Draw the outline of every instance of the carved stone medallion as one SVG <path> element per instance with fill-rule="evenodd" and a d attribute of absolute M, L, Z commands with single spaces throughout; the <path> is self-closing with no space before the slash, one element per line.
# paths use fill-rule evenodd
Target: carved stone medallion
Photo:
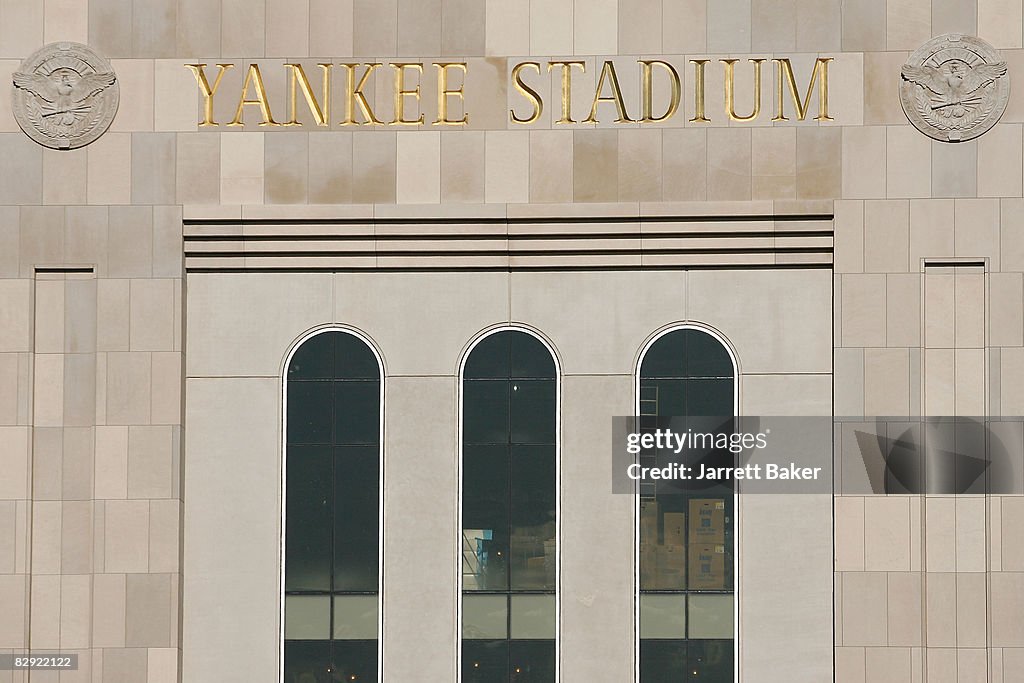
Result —
<path fill-rule="evenodd" d="M 56 149 L 75 149 L 91 143 L 103 134 L 110 125 L 118 108 L 119 90 L 116 76 L 108 62 L 87 46 L 69 42 L 47 44 L 27 58 L 13 75 L 12 107 L 15 118 L 24 132 L 39 144 Z"/>
<path fill-rule="evenodd" d="M 917 129 L 936 140 L 952 142 L 966 141 L 978 137 L 995 125 L 1002 115 L 1008 101 L 1010 84 L 1006 64 L 993 47 L 978 38 L 956 34 L 948 34 L 934 38 L 915 51 L 903 67 L 900 90 L 903 108 L 910 121 Z"/>

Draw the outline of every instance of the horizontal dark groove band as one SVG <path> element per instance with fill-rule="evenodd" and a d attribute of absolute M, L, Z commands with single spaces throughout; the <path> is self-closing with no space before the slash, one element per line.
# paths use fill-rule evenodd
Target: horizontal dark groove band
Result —
<path fill-rule="evenodd" d="M 186 265 L 186 273 L 221 273 L 230 274 L 253 273 L 366 273 L 378 272 L 401 273 L 454 272 L 547 272 L 666 271 L 713 270 L 831 270 L 834 266 L 831 260 L 826 262 L 769 264 L 753 263 L 712 264 L 624 265 L 591 265 L 505 266 L 492 267 L 476 266 L 454 267 L 450 265 L 431 267 L 389 267 L 385 266 L 347 267 L 328 266 L 324 267 L 206 267 Z"/>
<path fill-rule="evenodd" d="M 947 261 L 931 261 L 925 260 L 924 265 L 925 269 L 929 268 L 942 267 L 946 268 L 963 267 L 985 267 L 986 263 L 983 261 L 974 260 L 960 261 L 953 260 Z"/>
<path fill-rule="evenodd" d="M 664 249 L 584 249 L 562 250 L 525 250 L 520 252 L 477 250 L 410 250 L 349 252 L 329 251 L 306 252 L 301 251 L 247 252 L 185 252 L 186 258 L 300 258 L 407 257 L 449 257 L 455 259 L 462 257 L 539 257 L 610 256 L 679 255 L 750 254 L 809 254 L 832 255 L 832 250 L 819 247 L 752 247 L 744 248 Z"/>
<path fill-rule="evenodd" d="M 36 273 L 44 273 L 48 274 L 61 273 L 94 273 L 95 268 L 86 266 L 87 267 L 37 267 L 34 269 Z"/>
<path fill-rule="evenodd" d="M 370 233 L 354 234 L 272 235 L 217 235 L 201 234 L 184 236 L 184 242 L 209 242 L 222 241 L 226 242 L 319 241 L 392 241 L 501 240 L 633 239 L 732 239 L 833 237 L 833 231 L 827 230 L 803 231 L 738 231 L 731 232 L 613 233 L 559 233 L 517 234 L 499 233 L 477 234 L 438 234 L 378 235 Z"/>
<path fill-rule="evenodd" d="M 183 219 L 184 225 L 226 226 L 251 225 L 338 225 L 371 223 L 385 225 L 422 224 L 437 225 L 452 224 L 456 225 L 473 224 L 511 224 L 600 223 L 604 224 L 644 222 L 680 222 L 693 223 L 705 222 L 830 221 L 835 217 L 831 214 L 692 215 L 680 216 L 638 216 L 564 216 L 512 217 L 481 217 L 477 218 L 453 217 L 395 218 L 391 217 L 331 218 L 295 218 Z"/>

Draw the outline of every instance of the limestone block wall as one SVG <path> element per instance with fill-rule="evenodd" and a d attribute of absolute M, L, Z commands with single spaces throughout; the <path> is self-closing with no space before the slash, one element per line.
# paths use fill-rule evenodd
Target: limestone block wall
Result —
<path fill-rule="evenodd" d="M 284 0 L 189 2 L 153 0 L 127 7 L 113 0 L 24 3 L 11 1 L 0 43 L 0 75 L 5 79 L 32 50 L 53 39 L 85 41 L 110 59 L 121 83 L 121 105 L 111 131 L 90 147 L 70 152 L 45 151 L 20 134 L 4 97 L 0 103 L 0 172 L 10 179 L 0 190 L 3 204 L 483 203 L 857 198 L 1020 197 L 1024 92 L 1015 88 L 1001 124 L 977 141 L 957 146 L 933 142 L 909 127 L 898 99 L 899 70 L 909 53 L 933 35 L 952 31 L 979 35 L 1000 50 L 1012 74 L 1024 65 L 1019 2 L 1015 0 L 888 0 L 842 5 L 839 0 L 733 1 L 677 0 L 459 2 L 455 0 L 314 2 L 295 5 Z M 315 75 L 317 60 L 387 63 L 400 58 L 427 62 L 421 105 L 429 120 L 436 109 L 430 60 L 466 61 L 468 126 L 464 130 L 392 127 L 309 129 L 269 130 L 257 126 L 256 110 L 250 106 L 242 128 L 226 128 L 237 103 L 246 64 L 256 62 L 262 67 L 272 107 L 283 121 L 287 102 L 284 63 L 299 60 Z M 604 103 L 601 124 L 553 124 L 560 88 L 557 75 L 542 74 L 546 110 L 539 121 L 526 127 L 509 122 L 509 109 L 522 110 L 526 100 L 509 85 L 511 65 L 526 60 L 581 59 L 587 67 L 573 78 L 574 118 L 585 118 L 604 59 L 616 61 L 628 110 L 637 118 L 640 106 L 638 58 L 655 56 L 674 64 L 684 79 L 681 112 L 664 124 L 613 124 L 614 106 Z M 830 67 L 830 112 L 835 121 L 772 122 L 775 81 L 770 62 L 762 79 L 762 115 L 751 123 L 729 122 L 723 110 L 721 58 L 738 57 L 736 111 L 747 112 L 753 107 L 752 70 L 745 58 L 790 57 L 802 89 L 818 56 L 835 58 Z M 236 62 L 216 100 L 220 127 L 200 130 L 199 92 L 186 63 Z M 707 59 L 708 123 L 695 123 L 692 59 Z M 390 83 L 383 74 L 377 88 L 370 82 L 368 99 L 390 116 Z M 335 114 L 341 112 L 342 87 L 335 87 Z"/>
<path fill-rule="evenodd" d="M 61 673 L 60 680 L 169 683 L 179 680 L 182 405 L 182 275 L 180 212 L 178 207 L 27 206 L 4 208 L 0 234 L 0 387 L 0 518 L 3 530 L 0 543 L 0 653 L 53 651 L 79 654 L 78 671 Z M 26 671 L 0 673 L 0 681 L 27 681 Z M 30 680 L 57 680 L 57 673 L 33 672 Z"/>
<path fill-rule="evenodd" d="M 845 200 L 837 202 L 835 282 L 835 410 L 838 415 L 904 415 L 1021 416 L 1022 294 L 1021 199 L 1008 196 L 1001 198 L 905 200 Z M 1024 575 L 1019 564 L 1023 483 L 1019 463 L 1008 481 L 998 481 L 999 491 L 1016 495 L 925 496 L 848 496 L 836 498 L 836 677 L 844 681 L 1013 681 L 1021 671 L 1024 640 L 1020 617 Z M 1020 170 L 1019 161 L 996 166 L 1008 175 Z M 1014 435 L 1008 442 L 1020 463 L 1020 438 Z M 952 268 L 930 268 L 929 263 L 961 264 Z"/>
<path fill-rule="evenodd" d="M 7 78 L 23 57 L 47 40 L 66 39 L 87 42 L 111 60 L 122 87 L 120 110 L 110 132 L 88 148 L 60 154 L 42 150 L 21 136 L 5 101 L 0 103 L 0 170 L 20 168 L 17 180 L 0 190 L 0 203 L 197 204 L 481 203 L 735 200 L 836 198 L 842 190 L 844 128 L 864 123 L 864 97 L 874 78 L 862 51 L 876 48 L 845 38 L 839 0 L 803 0 L 789 3 L 692 0 L 445 2 L 258 2 L 174 2 L 151 0 L 128 9 L 112 0 L 77 1 L 75 11 L 22 11 L 19 30 L 0 42 L 0 77 Z M 234 63 L 216 100 L 217 121 L 231 120 L 248 62 L 260 64 L 277 118 L 283 120 L 287 101 L 284 62 L 300 60 L 315 78 L 317 60 L 388 63 L 401 57 L 427 63 L 421 105 L 430 120 L 436 107 L 429 61 L 441 59 L 467 62 L 466 109 L 471 116 L 466 130 L 382 126 L 355 131 L 350 128 L 272 130 L 259 127 L 252 106 L 242 128 L 199 129 L 199 89 L 185 63 Z M 525 60 L 580 59 L 587 69 L 573 76 L 574 118 L 585 119 L 604 59 L 615 61 L 631 117 L 640 117 L 640 73 L 635 60 L 653 55 L 674 64 L 684 79 L 681 111 L 664 125 L 613 124 L 614 106 L 603 103 L 601 124 L 553 124 L 561 90 L 556 73 L 537 76 L 547 105 L 541 119 L 526 127 L 509 122 L 509 110 L 527 103 L 509 84 L 512 65 Z M 721 57 L 791 57 L 802 88 L 817 56 L 831 56 L 831 112 L 836 122 L 771 123 L 774 81 L 769 62 L 762 84 L 763 113 L 754 123 L 730 125 L 724 110 Z M 710 59 L 707 86 L 711 124 L 690 123 L 695 114 L 691 59 Z M 736 111 L 752 110 L 752 69 L 743 59 L 737 68 Z M 387 121 L 393 112 L 387 75 L 368 87 L 369 99 Z M 335 119 L 339 118 L 343 87 L 335 87 Z"/>

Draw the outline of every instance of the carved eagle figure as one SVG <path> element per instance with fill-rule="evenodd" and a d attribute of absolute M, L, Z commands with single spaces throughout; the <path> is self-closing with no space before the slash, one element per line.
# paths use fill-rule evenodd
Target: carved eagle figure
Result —
<path fill-rule="evenodd" d="M 982 64 L 972 67 L 962 62 L 952 61 L 937 67 L 904 65 L 902 69 L 902 77 L 906 80 L 928 90 L 931 101 L 931 111 L 942 116 L 961 118 L 967 111 L 966 107 L 979 104 L 984 96 L 978 91 L 1007 73 L 1006 63 Z"/>
<path fill-rule="evenodd" d="M 13 81 L 15 86 L 29 92 L 44 101 L 43 117 L 60 116 L 59 123 L 66 125 L 75 124 L 76 117 L 88 109 L 88 100 L 112 85 L 116 79 L 116 75 L 111 71 L 89 74 L 80 77 L 69 69 L 60 69 L 48 75 L 20 72 L 13 73 Z"/>

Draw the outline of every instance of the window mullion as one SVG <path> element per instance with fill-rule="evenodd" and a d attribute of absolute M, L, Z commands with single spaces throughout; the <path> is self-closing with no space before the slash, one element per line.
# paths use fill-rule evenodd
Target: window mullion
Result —
<path fill-rule="evenodd" d="M 332 669 L 334 665 L 334 647 L 333 643 L 335 630 L 334 618 L 335 620 L 334 599 L 335 590 L 337 517 L 336 513 L 337 491 L 337 477 L 336 473 L 337 463 L 337 436 L 336 432 L 337 426 L 337 381 L 332 379 L 331 387 L 332 442 L 330 450 L 331 466 L 331 496 L 329 506 L 331 524 L 330 557 L 330 575 L 329 579 L 330 595 L 330 605 L 329 636 L 332 661 Z"/>
<path fill-rule="evenodd" d="M 507 478 L 508 484 L 506 493 L 508 522 L 508 542 L 506 563 L 508 568 L 506 575 L 506 586 L 508 590 L 506 594 L 506 668 L 504 677 L 506 681 L 510 680 L 512 668 L 512 626 L 511 622 L 512 598 L 512 581 L 513 561 L 512 548 L 513 512 L 512 495 L 513 485 L 512 447 L 513 405 L 513 390 L 514 382 L 512 368 L 512 346 L 510 342 L 508 360 L 509 376 L 505 389 L 508 399 L 508 415 L 506 453 Z"/>

